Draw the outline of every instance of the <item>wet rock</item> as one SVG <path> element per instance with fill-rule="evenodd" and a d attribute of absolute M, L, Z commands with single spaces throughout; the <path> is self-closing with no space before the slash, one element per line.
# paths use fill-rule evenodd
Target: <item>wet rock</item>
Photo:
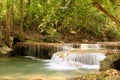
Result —
<path fill-rule="evenodd" d="M 57 51 L 58 49 L 61 50 L 62 50 L 62 46 L 61 48 L 62 44 L 56 43 L 45 43 L 30 41 L 26 41 L 28 42 L 21 42 L 16 44 L 13 48 L 13 50 L 11 54 L 13 56 L 17 55 L 20 56 L 27 56 L 29 54 L 31 56 L 43 59 L 50 59 L 51 58 L 53 53 Z"/>
<path fill-rule="evenodd" d="M 12 49 L 6 46 L 2 46 L 4 47 L 0 47 L 0 53 L 3 55 L 5 55 L 11 51 L 12 51 Z"/>

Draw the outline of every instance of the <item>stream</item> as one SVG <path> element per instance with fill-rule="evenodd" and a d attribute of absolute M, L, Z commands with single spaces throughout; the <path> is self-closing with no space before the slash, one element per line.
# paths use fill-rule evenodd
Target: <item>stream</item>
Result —
<path fill-rule="evenodd" d="M 77 77 L 83 74 L 85 74 L 95 72 L 99 72 L 99 61 L 104 59 L 105 58 L 104 53 L 97 52 L 101 49 L 98 44 L 84 44 L 78 45 L 78 48 L 74 48 L 73 46 L 67 44 L 63 46 L 63 51 L 58 51 L 53 54 L 51 59 L 44 59 L 38 58 L 38 57 L 41 52 L 43 53 L 41 48 L 42 48 L 40 44 L 35 44 L 34 46 L 29 45 L 25 50 L 27 50 L 24 52 L 28 54 L 27 56 L 9 57 L 0 57 L 0 80 L 68 80 L 68 78 L 73 77 Z M 37 56 L 34 55 L 37 53 Z M 22 52 L 23 52 L 24 51 L 19 51 Z M 46 48 L 45 46 L 44 48 Z M 24 53 L 20 53 L 22 54 Z M 38 46 L 35 46 L 36 45 Z M 53 50 L 53 47 L 52 48 Z M 98 51 L 95 51 L 96 50 Z"/>
<path fill-rule="evenodd" d="M 97 68 L 96 70 L 94 69 L 84 69 L 68 70 L 52 70 L 48 68 L 48 64 L 50 60 L 43 60 L 25 57 L 3 57 L 1 58 L 0 59 L 0 80 L 34 80 L 38 79 L 47 80 L 65 80 L 70 77 L 79 76 L 81 75 L 79 74 L 83 74 L 93 72 L 98 72 Z"/>

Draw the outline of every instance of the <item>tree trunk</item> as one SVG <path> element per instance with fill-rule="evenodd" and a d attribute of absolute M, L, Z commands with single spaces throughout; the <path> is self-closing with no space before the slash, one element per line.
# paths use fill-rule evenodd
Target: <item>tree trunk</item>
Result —
<path fill-rule="evenodd" d="M 14 10 L 15 0 L 12 0 L 12 4 L 11 13 L 11 26 L 13 26 L 14 22 Z"/>
<path fill-rule="evenodd" d="M 20 0 L 20 23 L 19 36 L 19 40 L 22 41 L 24 40 L 24 36 L 23 27 L 23 11 L 24 13 L 23 6 L 23 0 Z"/>
<path fill-rule="evenodd" d="M 11 48 L 10 42 L 11 44 L 10 39 L 10 24 L 11 26 L 10 18 L 11 13 L 10 15 L 11 12 L 10 9 L 11 11 L 10 5 L 8 0 L 7 0 L 7 4 L 6 7 L 7 5 L 6 14 L 6 24 L 5 33 L 6 31 L 5 38 L 5 42 L 9 48 L 10 46 Z"/>
<path fill-rule="evenodd" d="M 32 18 L 31 20 L 32 17 L 31 12 L 31 0 L 28 0 L 27 4 L 28 6 L 28 12 L 26 16 L 27 20 L 26 18 L 26 22 L 27 26 L 25 27 L 30 27 L 31 25 Z"/>
<path fill-rule="evenodd" d="M 120 21 L 117 19 L 105 9 L 100 5 L 102 4 L 99 4 L 96 0 L 95 2 L 94 0 L 93 5 L 103 12 L 105 14 L 112 20 L 119 26 L 120 26 Z"/>

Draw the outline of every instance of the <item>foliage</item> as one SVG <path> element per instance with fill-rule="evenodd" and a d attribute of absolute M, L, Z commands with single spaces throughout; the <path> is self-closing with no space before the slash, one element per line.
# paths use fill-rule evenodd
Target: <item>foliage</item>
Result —
<path fill-rule="evenodd" d="M 89 37 L 93 37 L 100 38 L 104 40 L 104 37 L 115 39 L 119 39 L 120 37 L 119 29 L 118 29 L 115 24 L 114 27 L 110 27 L 112 26 L 107 24 L 112 22 L 111 21 L 111 20 L 96 8 L 93 5 L 92 7 L 92 2 L 96 0 L 57 0 L 24 0 L 24 28 L 26 29 L 30 27 L 38 27 L 38 28 L 41 34 L 42 33 L 52 36 L 53 38 L 58 32 L 63 33 L 70 33 L 73 31 L 77 32 L 77 33 L 89 35 Z M 105 10 L 106 9 L 115 16 L 117 16 L 120 18 L 119 12 L 118 9 L 119 9 L 118 2 L 120 0 L 97 0 L 97 1 L 104 6 Z M 20 9 L 19 5 L 19 0 L 10 0 L 11 5 L 15 6 L 14 7 L 14 24 L 17 25 L 19 24 L 20 16 L 19 9 Z M 5 24 L 6 1 L 8 0 L 0 0 L 0 23 L 2 26 L 4 22 Z M 88 36 L 84 37 L 87 38 L 87 37 Z M 13 4 L 14 3 L 16 4 Z"/>
<path fill-rule="evenodd" d="M 106 36 L 109 40 L 113 41 L 114 40 L 119 40 L 120 38 L 120 30 L 114 27 L 112 27 L 108 28 L 108 30 L 106 32 Z"/>

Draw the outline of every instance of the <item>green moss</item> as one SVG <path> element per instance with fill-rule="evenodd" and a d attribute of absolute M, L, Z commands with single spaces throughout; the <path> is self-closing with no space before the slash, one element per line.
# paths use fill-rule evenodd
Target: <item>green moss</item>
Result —
<path fill-rule="evenodd" d="M 101 66 L 100 70 L 106 70 L 110 68 L 114 68 L 114 62 L 118 60 L 119 58 L 120 60 L 120 54 L 109 54 L 111 55 L 107 55 L 107 56 L 104 60 L 100 62 L 100 68 Z"/>

